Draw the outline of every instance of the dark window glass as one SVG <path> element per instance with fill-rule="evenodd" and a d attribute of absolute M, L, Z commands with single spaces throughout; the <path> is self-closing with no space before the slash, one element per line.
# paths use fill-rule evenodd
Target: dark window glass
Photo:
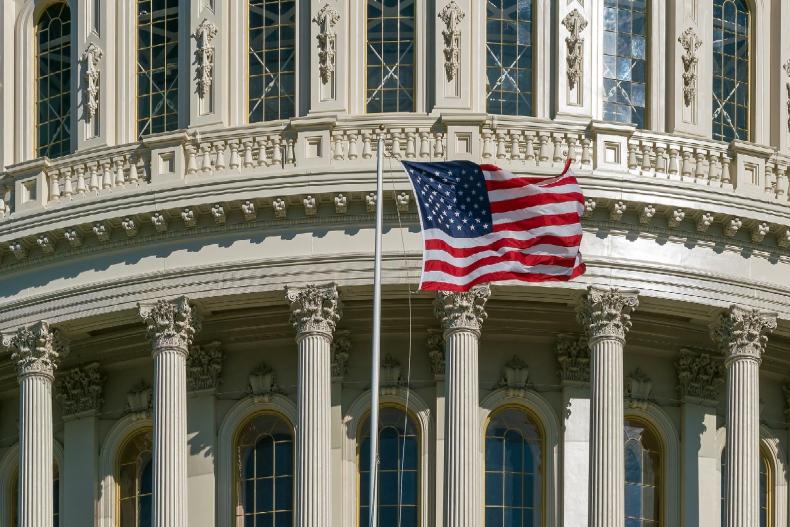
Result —
<path fill-rule="evenodd" d="M 70 81 L 71 71 L 70 60 L 71 50 L 70 27 L 70 9 L 66 2 L 51 4 L 41 15 L 36 25 L 37 64 L 35 85 L 37 90 L 35 114 L 36 118 L 37 156 L 59 157 L 70 152 Z"/>
<path fill-rule="evenodd" d="M 646 68 L 648 54 L 647 7 L 647 0 L 604 0 L 603 74 L 603 86 L 602 107 L 604 120 L 632 123 L 639 128 L 646 128 L 647 87 Z"/>
<path fill-rule="evenodd" d="M 526 412 L 515 408 L 507 408 L 494 414 L 486 430 L 485 443 L 485 527 L 509 527 L 538 526 L 542 525 L 542 438 L 539 427 Z"/>
<path fill-rule="evenodd" d="M 248 113 L 249 122 L 255 122 L 288 119 L 294 116 L 295 108 L 295 52 L 296 6 L 295 0 L 249 0 L 249 90 Z"/>
<path fill-rule="evenodd" d="M 366 84 L 366 108 L 368 113 L 393 112 L 410 112 L 414 110 L 415 79 L 413 74 L 415 66 L 415 27 L 414 0 L 367 0 Z"/>
<path fill-rule="evenodd" d="M 713 138 L 728 142 L 736 139 L 749 140 L 749 105 L 750 15 L 746 0 L 714 0 L 713 27 L 713 62 L 714 66 L 713 77 Z"/>
<path fill-rule="evenodd" d="M 137 101 L 137 121 L 138 137 L 174 130 L 178 128 L 178 0 L 138 0 L 138 34 L 137 67 L 138 86 Z"/>
<path fill-rule="evenodd" d="M 419 438 L 416 427 L 411 416 L 399 408 L 385 407 L 380 409 L 379 420 L 378 527 L 417 527 L 419 523 L 419 493 L 420 489 L 419 476 Z M 359 494 L 360 498 L 359 525 L 365 527 L 369 526 L 370 430 L 369 419 L 360 426 L 360 446 L 359 453 L 360 481 Z M 385 10 L 392 3 L 398 0 L 384 1 Z"/>
<path fill-rule="evenodd" d="M 660 444 L 654 432 L 640 421 L 632 419 L 626 419 L 624 428 L 625 454 L 625 526 L 630 527 L 656 527 L 660 526 L 661 508 L 660 490 L 662 483 L 661 478 L 662 454 Z"/>
<path fill-rule="evenodd" d="M 152 445 L 152 430 L 144 430 L 136 434 L 129 439 L 121 450 L 119 457 L 119 472 L 117 481 L 119 485 L 120 527 L 151 527 L 153 522 L 152 511 L 152 461 L 151 457 Z"/>
<path fill-rule="evenodd" d="M 496 0 L 487 0 L 486 66 L 486 80 L 487 112 L 495 114 L 520 115 L 533 115 L 533 0 L 508 1 Z"/>

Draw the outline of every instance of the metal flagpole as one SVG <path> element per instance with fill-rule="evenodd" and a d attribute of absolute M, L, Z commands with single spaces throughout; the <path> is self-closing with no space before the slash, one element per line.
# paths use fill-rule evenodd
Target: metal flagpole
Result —
<path fill-rule="evenodd" d="M 371 374 L 371 402 L 370 425 L 370 465 L 369 498 L 369 527 L 377 527 L 377 495 L 378 461 L 379 380 L 381 308 L 381 243 L 383 219 L 383 186 L 382 163 L 384 145 L 383 132 L 380 132 L 377 153 L 377 185 L 375 247 L 374 280 L 373 315 Z"/>

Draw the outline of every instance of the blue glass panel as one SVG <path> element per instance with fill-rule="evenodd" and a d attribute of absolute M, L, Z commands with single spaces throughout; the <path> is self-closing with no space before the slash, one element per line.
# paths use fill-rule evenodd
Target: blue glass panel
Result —
<path fill-rule="evenodd" d="M 398 468 L 399 450 L 398 431 L 393 428 L 385 428 L 380 432 L 379 447 L 379 466 L 380 470 L 392 470 Z"/>
<path fill-rule="evenodd" d="M 626 517 L 632 517 L 641 518 L 641 488 L 639 485 L 627 483 L 625 489 L 625 511 Z"/>
<path fill-rule="evenodd" d="M 504 491 L 504 504 L 507 506 L 516 506 L 521 507 L 523 504 L 523 481 L 520 473 L 506 473 L 504 479 L 505 484 Z"/>
<path fill-rule="evenodd" d="M 506 434 L 505 441 L 505 466 L 506 470 L 515 471 L 521 471 L 523 461 L 522 457 L 523 443 L 523 438 L 517 431 L 510 431 Z"/>
<path fill-rule="evenodd" d="M 533 82 L 532 71 L 533 38 L 532 23 L 532 0 L 505 0 L 504 3 L 487 2 L 486 43 L 487 77 L 487 109 L 490 113 L 516 115 L 531 115 L 532 111 Z"/>
<path fill-rule="evenodd" d="M 379 471 L 379 501 L 381 505 L 397 505 L 398 501 L 398 473 L 395 471 Z"/>
<path fill-rule="evenodd" d="M 273 527 L 273 523 L 274 515 L 270 513 L 268 514 L 255 515 L 255 527 Z"/>
<path fill-rule="evenodd" d="M 419 488 L 416 471 L 409 471 L 402 474 L 402 480 L 400 484 L 401 489 L 401 502 L 406 505 L 416 505 L 418 502 L 418 490 Z"/>
<path fill-rule="evenodd" d="M 279 477 L 275 479 L 275 508 L 278 510 L 289 509 L 292 507 L 293 499 L 293 479 L 289 476 L 284 477 Z"/>
<path fill-rule="evenodd" d="M 266 436 L 257 443 L 256 448 L 256 477 L 271 476 L 274 474 L 273 457 L 274 446 L 271 436 Z"/>
<path fill-rule="evenodd" d="M 496 438 L 488 437 L 486 440 L 486 471 L 502 470 L 503 462 L 503 440 Z"/>
<path fill-rule="evenodd" d="M 146 462 L 141 472 L 140 489 L 140 493 L 151 493 L 153 480 L 152 473 L 152 461 L 148 460 L 150 461 Z"/>
<path fill-rule="evenodd" d="M 485 491 L 486 497 L 485 501 L 486 505 L 499 505 L 503 504 L 503 476 L 499 473 L 487 473 L 485 477 Z"/>
<path fill-rule="evenodd" d="M 485 527 L 503 527 L 503 509 L 498 507 L 497 508 L 491 507 L 487 507 L 485 511 Z"/>
<path fill-rule="evenodd" d="M 274 484 L 273 479 L 269 478 L 255 480 L 255 512 L 265 512 L 273 510 L 274 496 Z"/>
<path fill-rule="evenodd" d="M 521 509 L 513 508 L 506 508 L 504 511 L 504 527 L 522 527 L 522 516 L 523 514 Z"/>

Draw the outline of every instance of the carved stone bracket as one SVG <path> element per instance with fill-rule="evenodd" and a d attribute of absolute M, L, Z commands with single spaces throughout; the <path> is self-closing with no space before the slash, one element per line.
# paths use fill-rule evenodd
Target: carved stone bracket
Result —
<path fill-rule="evenodd" d="M 450 0 L 439 13 L 438 16 L 444 23 L 446 27 L 442 32 L 444 43 L 445 71 L 449 82 L 456 78 L 460 67 L 461 39 L 460 23 L 466 15 L 454 0 Z"/>
<path fill-rule="evenodd" d="M 213 42 L 218 32 L 217 26 L 207 19 L 204 19 L 196 29 L 192 36 L 196 41 L 197 45 L 195 50 L 196 68 L 197 92 L 201 99 L 208 96 L 213 80 L 213 73 L 215 53 Z"/>
<path fill-rule="evenodd" d="M 263 362 L 249 374 L 249 384 L 250 392 L 256 402 L 267 402 L 271 400 L 271 396 L 282 392 L 277 383 L 277 376 L 273 369 Z"/>
<path fill-rule="evenodd" d="M 788 132 L 790 132 L 790 80 L 786 81 L 787 99 L 786 103 L 788 116 L 787 124 L 788 128 Z M 787 74 L 788 78 L 790 78 L 790 60 L 789 58 L 783 67 Z"/>
<path fill-rule="evenodd" d="M 63 372 L 59 377 L 55 394 L 61 402 L 64 417 L 99 410 L 103 402 L 102 393 L 105 376 L 101 373 L 98 363 L 92 363 L 85 366 L 71 369 Z"/>
<path fill-rule="evenodd" d="M 215 389 L 219 383 L 223 365 L 224 352 L 223 354 L 221 343 L 216 341 L 204 344 L 192 346 L 187 361 L 187 387 L 190 392 Z"/>
<path fill-rule="evenodd" d="M 522 360 L 518 356 L 514 355 L 511 360 L 506 363 L 503 369 L 502 376 L 498 385 L 501 388 L 505 389 L 508 397 L 523 397 L 525 394 L 529 372 L 527 364 Z"/>
<path fill-rule="evenodd" d="M 342 315 L 342 305 L 335 284 L 331 284 L 323 286 L 309 285 L 303 288 L 286 287 L 286 297 L 290 304 L 291 312 L 290 320 L 297 332 L 297 336 L 313 333 L 322 333 L 330 335 L 334 333 L 337 323 Z"/>
<path fill-rule="evenodd" d="M 777 326 L 777 314 L 766 312 L 755 309 L 747 309 L 736 306 L 732 306 L 720 314 L 718 321 L 711 326 L 711 337 L 718 345 L 725 358 L 725 366 L 734 360 L 745 358 L 760 361 L 765 350 L 768 336 Z"/>
<path fill-rule="evenodd" d="M 351 345 L 351 332 L 347 330 L 337 330 L 334 335 L 331 347 L 331 361 L 332 379 L 337 380 L 342 379 L 348 371 L 348 360 L 350 355 Z"/>
<path fill-rule="evenodd" d="M 182 350 L 186 353 L 192 343 L 195 334 L 200 328 L 200 322 L 199 318 L 190 305 L 188 299 L 182 296 L 171 301 L 167 300 L 161 300 L 151 305 L 139 305 L 140 314 L 147 326 L 148 337 L 151 341 L 155 351 L 167 348 L 174 348 Z"/>
<path fill-rule="evenodd" d="M 444 339 L 442 331 L 429 329 L 427 339 L 427 347 L 431 370 L 435 379 L 439 380 L 444 378 L 445 372 L 445 360 Z"/>
<path fill-rule="evenodd" d="M 84 93 L 84 100 L 86 121 L 90 122 L 96 117 L 99 107 L 100 73 L 99 65 L 103 55 L 103 51 L 91 41 L 86 48 L 81 57 L 83 65 Z"/>
<path fill-rule="evenodd" d="M 559 366 L 559 375 L 563 384 L 568 383 L 590 383 L 590 356 L 588 343 L 586 338 L 582 335 L 568 334 L 559 334 L 555 345 L 555 349 Z"/>
<path fill-rule="evenodd" d="M 651 378 L 638 368 L 629 375 L 627 385 L 627 394 L 630 406 L 634 408 L 646 408 L 649 401 L 651 401 L 653 384 Z"/>
<path fill-rule="evenodd" d="M 382 361 L 380 368 L 380 391 L 382 395 L 394 395 L 397 391 L 398 388 L 404 384 L 401 375 L 401 367 L 400 362 L 395 359 L 391 354 L 387 354 Z"/>
<path fill-rule="evenodd" d="M 701 46 L 702 42 L 693 27 L 689 27 L 678 37 L 678 41 L 684 50 L 684 54 L 681 57 L 683 64 L 683 86 L 684 102 L 687 107 L 691 105 L 696 95 L 697 66 L 698 62 L 697 52 Z"/>
<path fill-rule="evenodd" d="M 569 34 L 565 39 L 567 49 L 566 53 L 567 73 L 569 88 L 572 89 L 579 83 L 581 78 L 584 54 L 584 38 L 580 35 L 589 24 L 579 10 L 575 9 L 566 15 L 562 22 Z"/>
<path fill-rule="evenodd" d="M 132 415 L 133 419 L 143 419 L 150 415 L 152 409 L 153 399 L 153 389 L 149 384 L 141 379 L 127 394 L 127 413 Z"/>
<path fill-rule="evenodd" d="M 312 20 L 318 27 L 318 33 L 316 37 L 318 43 L 319 75 L 323 84 L 327 84 L 335 73 L 336 65 L 336 60 L 337 36 L 335 30 L 335 25 L 340 21 L 340 16 L 335 7 L 328 3 L 325 3 Z"/>
<path fill-rule="evenodd" d="M 477 286 L 467 292 L 460 292 L 456 293 L 444 291 L 438 291 L 434 305 L 435 315 L 440 322 L 445 332 L 453 330 L 466 330 L 479 333 L 487 316 L 485 305 L 490 295 L 490 287 L 486 286 Z"/>
<path fill-rule="evenodd" d="M 9 346 L 12 350 L 11 361 L 15 363 L 18 377 L 21 378 L 27 375 L 44 375 L 52 379 L 56 368 L 60 360 L 68 354 L 68 343 L 58 330 L 45 321 L 41 321 L 31 326 L 19 328 L 16 333 L 11 339 Z"/>
<path fill-rule="evenodd" d="M 719 387 L 724 383 L 724 366 L 722 360 L 707 353 L 698 353 L 686 348 L 680 349 L 680 355 L 675 362 L 675 367 L 678 379 L 678 392 L 682 398 L 691 398 L 712 401 L 718 400 Z"/>
<path fill-rule="evenodd" d="M 584 330 L 589 340 L 605 338 L 617 339 L 624 342 L 625 337 L 631 326 L 630 314 L 638 307 L 638 301 L 637 292 L 633 290 L 606 289 L 595 286 L 590 286 L 577 311 L 578 319 Z"/>

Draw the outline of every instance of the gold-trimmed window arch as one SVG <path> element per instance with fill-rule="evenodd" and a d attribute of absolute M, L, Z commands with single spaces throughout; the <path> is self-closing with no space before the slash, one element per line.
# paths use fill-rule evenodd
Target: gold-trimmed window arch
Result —
<path fill-rule="evenodd" d="M 116 471 L 116 481 L 118 485 L 119 527 L 151 527 L 153 518 L 153 509 L 152 438 L 152 431 L 149 427 L 136 432 L 127 439 L 119 450 Z"/>
<path fill-rule="evenodd" d="M 659 435 L 651 424 L 642 419 L 634 417 L 626 417 L 624 425 L 625 472 L 625 527 L 659 527 L 664 525 L 662 491 L 665 476 L 663 470 L 665 451 Z"/>

